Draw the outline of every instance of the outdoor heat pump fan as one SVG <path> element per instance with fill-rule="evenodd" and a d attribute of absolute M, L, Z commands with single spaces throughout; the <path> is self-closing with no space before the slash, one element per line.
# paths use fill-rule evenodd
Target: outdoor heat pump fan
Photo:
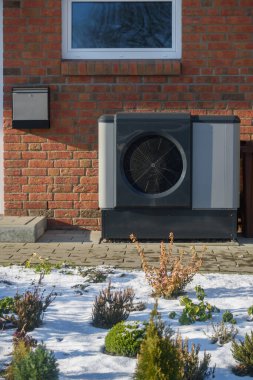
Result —
<path fill-rule="evenodd" d="M 133 232 L 141 239 L 156 239 L 167 238 L 170 231 L 174 232 L 176 238 L 184 239 L 195 238 L 231 238 L 235 229 L 235 212 L 231 218 L 231 212 L 237 208 L 238 159 L 231 156 L 238 156 L 238 128 L 232 128 L 231 123 L 238 127 L 238 119 L 220 118 L 216 124 L 209 118 L 193 117 L 187 113 L 120 113 L 115 115 L 104 115 L 99 120 L 99 205 L 102 211 L 102 238 L 125 239 Z M 226 154 L 226 162 L 220 162 L 216 164 L 213 155 L 220 156 L 213 144 L 216 140 L 220 143 L 224 136 L 229 136 L 227 129 L 231 132 L 231 138 L 229 142 L 235 148 Z M 232 169 L 235 173 L 228 178 L 224 188 L 217 183 L 218 189 L 213 191 L 209 177 L 216 181 L 223 176 L 223 165 L 225 171 L 232 171 L 226 167 L 232 159 L 236 164 Z M 230 204 L 227 200 L 223 202 L 216 198 L 216 193 L 228 195 L 231 182 L 233 182 L 232 199 Z M 208 147 L 203 132 L 207 126 Z M 207 182 L 211 186 L 211 190 L 206 188 Z M 221 129 L 215 128 L 217 123 Z M 225 133 L 223 125 L 227 126 Z M 219 159 L 224 160 L 221 154 Z"/>
<path fill-rule="evenodd" d="M 149 135 L 138 139 L 131 144 L 124 155 L 123 162 L 123 170 L 130 185 L 135 189 L 145 194 L 160 194 L 170 190 L 172 192 L 178 184 L 183 175 L 184 168 L 184 164 L 182 155 L 176 144 L 171 140 L 162 136 L 156 135 Z"/>

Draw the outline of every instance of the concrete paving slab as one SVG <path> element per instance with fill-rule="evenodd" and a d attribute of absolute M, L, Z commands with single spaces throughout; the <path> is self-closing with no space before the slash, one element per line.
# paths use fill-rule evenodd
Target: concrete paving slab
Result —
<path fill-rule="evenodd" d="M 0 216 L 0 242 L 36 242 L 44 233 L 46 229 L 47 225 L 47 221 L 45 217 L 24 217 L 4 216 Z"/>

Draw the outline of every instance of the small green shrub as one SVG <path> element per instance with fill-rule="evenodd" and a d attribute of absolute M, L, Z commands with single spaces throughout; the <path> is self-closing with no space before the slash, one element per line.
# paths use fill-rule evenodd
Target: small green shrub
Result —
<path fill-rule="evenodd" d="M 20 359 L 14 359 L 12 366 L 13 366 L 13 380 L 58 380 L 58 370 L 56 360 L 52 351 L 47 350 L 44 345 L 38 345 L 34 351 L 31 350 Z"/>
<path fill-rule="evenodd" d="M 100 283 L 106 281 L 108 274 L 106 271 L 107 270 L 102 270 L 95 268 L 89 268 L 87 269 L 79 268 L 78 271 L 81 276 L 85 278 L 86 278 L 87 282 L 92 283 Z"/>
<path fill-rule="evenodd" d="M 15 327 L 15 322 L 14 324 L 15 318 L 13 314 L 15 310 L 15 299 L 12 297 L 4 297 L 4 298 L 0 300 L 0 328 L 2 329 L 6 328 L 6 327 L 8 323 L 9 327 Z"/>
<path fill-rule="evenodd" d="M 190 298 L 186 296 L 180 298 L 180 304 L 184 306 L 183 312 L 182 313 L 179 319 L 180 324 L 185 325 L 191 324 L 197 321 L 205 321 L 212 318 L 212 313 L 215 312 L 219 312 L 218 308 L 205 301 L 204 300 L 205 296 L 205 292 L 204 291 L 200 286 L 196 286 L 195 288 L 196 294 L 197 297 L 200 302 L 198 303 L 194 303 Z"/>
<path fill-rule="evenodd" d="M 130 311 L 129 311 L 133 304 L 134 293 L 132 288 L 128 288 L 122 291 L 123 290 L 112 292 L 111 289 L 111 284 L 110 281 L 107 288 L 102 290 L 96 298 L 93 306 L 92 315 L 92 322 L 93 326 L 103 328 L 110 328 L 117 323 L 125 320 L 128 318 Z"/>
<path fill-rule="evenodd" d="M 26 342 L 22 339 L 16 341 L 16 345 L 15 343 L 12 355 L 12 361 L 10 365 L 8 367 L 6 371 L 5 376 L 7 380 L 22 380 L 22 378 L 15 377 L 15 373 L 14 370 L 15 366 L 19 363 L 28 355 L 31 350 L 31 346 L 26 344 Z M 28 377 L 27 376 L 27 380 L 30 378 Z"/>
<path fill-rule="evenodd" d="M 249 307 L 247 311 L 249 316 L 253 316 L 253 305 Z"/>
<path fill-rule="evenodd" d="M 150 320 L 146 331 L 146 335 L 141 345 L 140 352 L 138 356 L 137 365 L 134 377 L 135 380 L 182 380 L 182 366 L 183 364 L 180 357 L 180 353 L 172 339 L 172 330 L 166 330 L 157 310 L 157 304 L 156 304 L 151 314 Z"/>
<path fill-rule="evenodd" d="M 4 314 L 5 314 L 9 313 L 14 312 L 14 298 L 12 297 L 4 297 L 4 298 L 0 300 L 0 317 Z"/>
<path fill-rule="evenodd" d="M 30 259 L 25 260 L 25 268 L 30 268 L 34 269 L 35 272 L 40 274 L 39 281 L 38 279 L 38 284 L 41 284 L 42 280 L 44 279 L 45 275 L 50 273 L 54 269 L 59 269 L 61 268 L 63 264 L 54 264 L 50 263 L 49 258 L 43 258 L 36 253 L 35 252 L 31 255 Z M 33 260 L 35 257 L 35 263 L 34 260 Z"/>
<path fill-rule="evenodd" d="M 157 303 L 151 315 L 149 324 L 147 328 L 146 335 L 141 346 L 140 353 L 138 356 L 137 367 L 134 379 L 139 380 L 203 380 L 214 376 L 215 368 L 210 368 L 211 355 L 204 352 L 204 357 L 200 360 L 199 356 L 200 346 L 192 344 L 190 350 L 187 339 L 183 340 L 180 334 L 177 335 L 175 339 L 172 339 L 173 331 L 170 329 L 166 329 L 157 310 Z"/>
<path fill-rule="evenodd" d="M 212 331 L 210 335 L 207 331 L 205 334 L 210 340 L 212 344 L 216 343 L 220 345 L 221 346 L 231 341 L 233 341 L 238 332 L 238 331 L 233 324 L 231 325 L 225 325 L 224 321 L 221 322 L 216 324 L 212 323 L 211 325 L 212 327 Z"/>
<path fill-rule="evenodd" d="M 135 321 L 131 322 L 122 322 L 118 323 L 114 326 L 112 328 L 108 333 L 105 339 L 105 348 L 107 353 L 131 357 L 136 357 L 137 353 L 139 352 L 141 343 L 144 338 L 146 329 L 146 325 L 141 322 Z"/>
<path fill-rule="evenodd" d="M 173 311 L 169 313 L 168 317 L 171 319 L 175 319 L 177 314 L 175 313 L 177 312 Z"/>
<path fill-rule="evenodd" d="M 235 342 L 237 341 L 232 342 L 232 346 L 231 349 L 233 357 L 236 361 L 238 363 L 237 365 L 233 370 L 236 374 L 241 375 L 246 375 L 253 376 L 253 331 L 248 335 L 246 332 L 245 339 L 244 341 Z"/>
<path fill-rule="evenodd" d="M 233 316 L 232 312 L 231 312 L 227 310 L 223 313 L 222 317 L 222 321 L 225 322 L 227 322 L 232 324 L 236 324 L 236 321 Z"/>

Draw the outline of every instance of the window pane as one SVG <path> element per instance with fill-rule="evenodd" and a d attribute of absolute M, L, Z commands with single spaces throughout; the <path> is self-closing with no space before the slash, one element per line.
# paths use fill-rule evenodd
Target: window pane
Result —
<path fill-rule="evenodd" d="M 95 48 L 172 48 L 172 4 L 170 0 L 167 2 L 72 2 L 72 48 L 80 48 L 84 49 Z"/>

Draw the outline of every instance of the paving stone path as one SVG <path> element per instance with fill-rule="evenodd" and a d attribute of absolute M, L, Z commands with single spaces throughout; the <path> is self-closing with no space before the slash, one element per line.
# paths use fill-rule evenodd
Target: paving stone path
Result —
<path fill-rule="evenodd" d="M 65 262 L 70 264 L 87 266 L 108 265 L 119 268 L 128 269 L 141 269 L 141 262 L 135 246 L 129 242 L 113 243 L 103 242 L 99 243 L 99 234 L 93 233 L 93 236 L 76 231 L 47 231 L 43 237 L 36 243 L 0 243 L 0 265 L 19 264 L 23 264 L 35 252 L 43 258 L 48 258 L 51 263 L 61 263 Z M 206 250 L 203 254 L 203 245 L 199 243 L 195 244 L 195 249 L 202 255 L 203 259 L 202 272 L 209 272 L 253 274 L 253 241 L 248 239 L 239 239 L 239 243 L 234 242 L 210 244 L 206 244 Z M 150 243 L 141 243 L 150 264 L 156 266 L 158 262 L 160 250 L 160 242 Z M 178 255 L 183 249 L 185 260 L 190 255 L 190 248 L 194 243 L 174 243 L 174 255 Z"/>

